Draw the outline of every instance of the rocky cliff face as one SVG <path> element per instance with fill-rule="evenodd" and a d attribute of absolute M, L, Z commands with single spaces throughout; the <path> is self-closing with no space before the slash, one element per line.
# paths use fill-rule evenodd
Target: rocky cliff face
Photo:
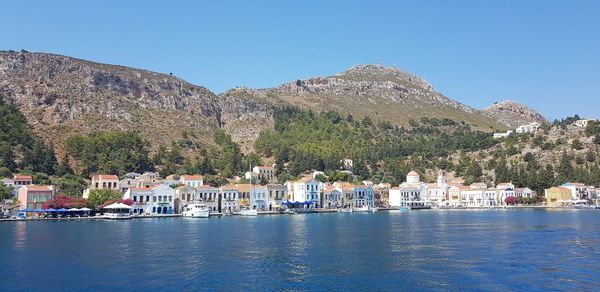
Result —
<path fill-rule="evenodd" d="M 521 125 L 533 122 L 543 123 L 547 123 L 547 120 L 540 114 L 534 110 L 524 105 L 511 100 L 506 100 L 504 101 L 498 102 L 482 110 L 485 114 L 510 128 L 515 128 Z"/>
<path fill-rule="evenodd" d="M 244 119 L 250 110 L 259 113 L 264 108 L 259 108 L 252 103 L 238 102 L 227 99 L 220 100 L 217 96 L 205 88 L 190 84 L 176 77 L 132 68 L 95 63 L 57 55 L 34 53 L 0 52 L 0 92 L 7 98 L 18 104 L 37 134 L 55 145 L 62 145 L 65 139 L 73 133 L 89 133 L 101 130 L 136 130 L 144 137 L 156 142 L 154 146 L 162 144 L 167 145 L 181 138 L 183 132 L 191 133 L 201 144 L 210 141 L 212 131 L 222 125 L 234 125 L 237 119 Z M 222 108 L 226 108 L 226 113 L 222 115 Z"/>

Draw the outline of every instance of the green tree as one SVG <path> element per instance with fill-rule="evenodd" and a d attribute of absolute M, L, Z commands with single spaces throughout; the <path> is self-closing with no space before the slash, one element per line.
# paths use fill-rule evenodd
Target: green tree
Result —
<path fill-rule="evenodd" d="M 97 210 L 98 206 L 102 205 L 104 203 L 109 200 L 115 200 L 122 199 L 123 195 L 119 192 L 111 189 L 97 189 L 90 191 L 90 193 L 88 199 L 89 202 L 92 207 Z"/>
<path fill-rule="evenodd" d="M 12 194 L 13 188 L 0 183 L 0 199 L 3 200 L 12 198 Z"/>

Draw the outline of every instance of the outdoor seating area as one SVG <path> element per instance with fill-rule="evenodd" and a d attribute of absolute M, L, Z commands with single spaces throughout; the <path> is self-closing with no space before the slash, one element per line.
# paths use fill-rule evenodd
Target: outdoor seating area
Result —
<path fill-rule="evenodd" d="M 82 208 L 72 208 L 68 209 L 64 208 L 56 209 L 51 208 L 47 209 L 33 209 L 27 208 L 22 210 L 18 210 L 18 217 L 21 218 L 31 217 L 36 218 L 64 218 L 85 217 L 89 217 L 92 210 L 89 208 L 86 207 Z"/>

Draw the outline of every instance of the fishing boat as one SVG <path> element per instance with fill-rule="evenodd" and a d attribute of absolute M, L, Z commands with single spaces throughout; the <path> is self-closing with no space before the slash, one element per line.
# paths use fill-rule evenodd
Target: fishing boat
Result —
<path fill-rule="evenodd" d="M 257 216 L 257 214 L 258 214 L 256 209 L 250 209 L 244 208 L 240 210 L 240 215 L 243 216 Z"/>
<path fill-rule="evenodd" d="M 208 218 L 210 214 L 210 208 L 208 207 L 204 204 L 199 204 L 193 203 L 185 206 L 182 215 L 184 217 L 204 218 Z"/>

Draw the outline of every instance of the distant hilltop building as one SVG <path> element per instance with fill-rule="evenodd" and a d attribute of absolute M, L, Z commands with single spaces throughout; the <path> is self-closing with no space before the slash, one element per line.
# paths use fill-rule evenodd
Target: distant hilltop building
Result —
<path fill-rule="evenodd" d="M 342 169 L 347 170 L 352 170 L 353 166 L 353 160 L 351 159 L 344 159 L 340 161 L 340 164 L 342 164 Z"/>
<path fill-rule="evenodd" d="M 596 122 L 599 120 L 595 119 L 581 119 L 574 122 L 574 125 L 578 127 L 587 127 L 587 125 L 591 122 Z"/>
<path fill-rule="evenodd" d="M 526 125 L 522 125 L 518 127 L 517 128 L 515 131 L 517 133 L 532 133 L 538 130 L 540 123 L 534 122 L 533 123 Z"/>
<path fill-rule="evenodd" d="M 500 138 L 504 138 L 510 136 L 513 132 L 514 131 L 511 130 L 507 131 L 503 133 L 495 133 L 494 132 L 493 137 L 497 139 Z"/>
<path fill-rule="evenodd" d="M 536 132 L 539 128 L 541 123 L 535 122 L 525 125 L 521 125 L 515 129 L 514 133 L 515 132 L 520 134 L 525 133 L 532 133 Z M 494 133 L 493 136 L 495 139 L 504 138 L 509 136 L 513 133 L 512 129 L 508 131 L 499 133 Z"/>

